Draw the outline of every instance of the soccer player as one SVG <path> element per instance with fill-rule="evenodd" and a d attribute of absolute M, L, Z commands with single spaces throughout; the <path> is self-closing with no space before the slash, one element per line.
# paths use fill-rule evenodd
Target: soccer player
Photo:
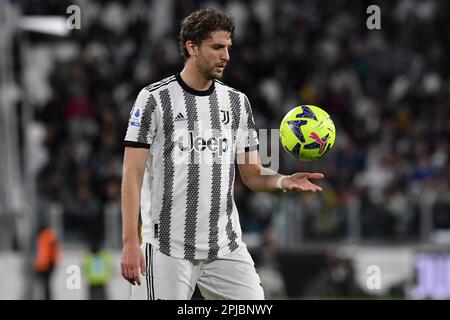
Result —
<path fill-rule="evenodd" d="M 321 191 L 321 187 L 312 183 L 309 179 L 321 179 L 324 175 L 317 173 L 300 173 L 284 176 L 262 167 L 258 151 L 258 141 L 250 104 L 245 94 L 220 82 L 230 57 L 229 53 L 235 26 L 232 18 L 216 10 L 204 9 L 193 13 L 183 20 L 180 32 L 180 46 L 186 64 L 180 73 L 148 86 L 141 90 L 132 109 L 125 139 L 122 191 L 123 245 L 121 273 L 132 285 L 131 299 L 190 299 L 197 284 L 204 299 L 264 299 L 264 293 L 252 259 L 241 237 L 242 233 L 233 194 L 236 159 L 243 182 L 253 191 Z M 139 242 L 138 227 L 139 211 L 142 219 L 142 246 Z"/>

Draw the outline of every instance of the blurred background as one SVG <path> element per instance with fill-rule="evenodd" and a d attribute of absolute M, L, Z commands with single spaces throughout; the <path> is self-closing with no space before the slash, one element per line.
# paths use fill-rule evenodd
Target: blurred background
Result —
<path fill-rule="evenodd" d="M 180 71 L 184 61 L 178 50 L 178 30 L 181 19 L 196 9 L 206 7 L 221 9 L 235 18 L 237 25 L 230 65 L 223 82 L 248 94 L 258 129 L 276 129 L 286 112 L 299 104 L 314 104 L 323 107 L 334 120 L 337 131 L 336 146 L 322 159 L 307 164 L 293 160 L 280 148 L 280 172 L 311 171 L 324 172 L 322 194 L 251 193 L 237 177 L 235 193 L 245 239 L 253 255 L 269 299 L 450 299 L 450 123 L 449 106 L 450 84 L 450 3 L 444 0 L 352 1 L 277 1 L 273 0 L 231 1 L 132 0 L 128 1 L 78 0 L 0 0 L 0 205 L 0 299 L 127 299 L 130 289 L 120 275 L 121 229 L 120 190 L 124 137 L 130 109 L 140 89 L 151 83 Z M 366 23 L 371 14 L 365 11 L 374 4 L 380 7 L 381 29 L 369 30 Z"/>

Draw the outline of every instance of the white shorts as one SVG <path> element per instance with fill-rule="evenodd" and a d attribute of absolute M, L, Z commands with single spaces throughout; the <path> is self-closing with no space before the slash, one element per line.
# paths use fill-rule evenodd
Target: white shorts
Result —
<path fill-rule="evenodd" d="M 147 263 L 146 276 L 141 276 L 141 285 L 132 286 L 131 299 L 136 300 L 154 300 L 158 299 L 171 300 L 190 300 L 197 284 L 204 299 L 249 300 L 264 300 L 264 294 L 260 279 L 255 269 L 253 260 L 245 246 L 224 257 L 212 261 L 204 260 L 188 260 L 167 256 L 150 244 L 145 243 L 140 246 Z"/>

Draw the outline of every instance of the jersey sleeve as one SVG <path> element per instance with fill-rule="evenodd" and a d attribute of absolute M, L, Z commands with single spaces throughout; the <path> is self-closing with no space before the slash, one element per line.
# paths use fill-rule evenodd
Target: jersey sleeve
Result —
<path fill-rule="evenodd" d="M 240 127 L 237 136 L 237 154 L 251 151 L 258 150 L 259 144 L 256 128 L 250 103 L 247 97 L 244 94 L 244 103 L 243 114 L 240 123 Z"/>
<path fill-rule="evenodd" d="M 140 92 L 131 110 L 126 134 L 124 144 L 126 146 L 142 148 L 150 148 L 156 133 L 158 117 L 157 116 L 157 102 L 153 95 L 143 88 Z"/>

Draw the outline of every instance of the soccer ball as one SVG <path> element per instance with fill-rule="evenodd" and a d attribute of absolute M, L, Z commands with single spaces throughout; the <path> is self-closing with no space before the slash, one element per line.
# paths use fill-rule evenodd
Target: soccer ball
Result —
<path fill-rule="evenodd" d="M 314 160 L 320 158 L 330 150 L 334 144 L 336 131 L 334 124 L 329 114 L 319 107 L 311 105 L 302 105 L 296 107 L 287 113 L 283 119 L 280 126 L 280 139 L 283 147 L 288 154 L 297 160 L 306 161 Z"/>

